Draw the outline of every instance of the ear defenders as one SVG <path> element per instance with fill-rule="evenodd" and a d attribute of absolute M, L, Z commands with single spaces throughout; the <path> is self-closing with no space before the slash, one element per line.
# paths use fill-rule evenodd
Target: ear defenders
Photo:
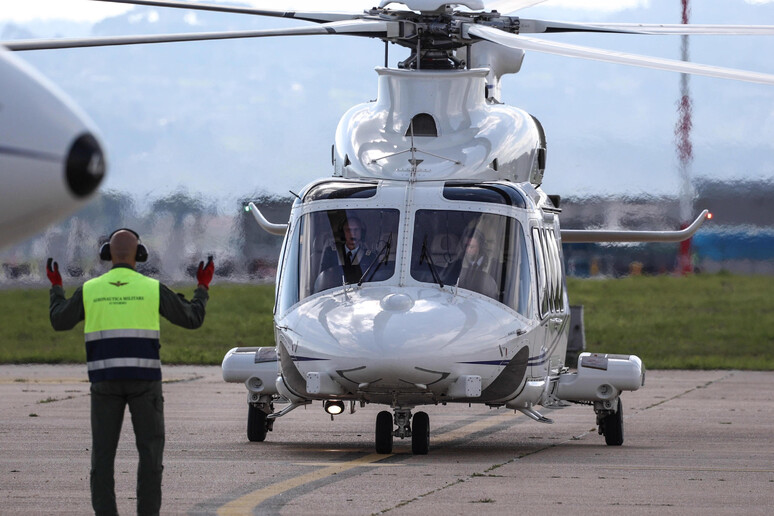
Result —
<path fill-rule="evenodd" d="M 145 262 L 148 258 L 148 249 L 140 242 L 140 238 L 137 232 L 128 228 L 120 228 L 112 232 L 107 242 L 100 247 L 99 256 L 102 261 L 110 261 L 112 258 L 110 248 L 110 241 L 115 234 L 120 231 L 129 231 L 137 237 L 138 241 L 137 249 L 135 257 L 136 262 Z"/>

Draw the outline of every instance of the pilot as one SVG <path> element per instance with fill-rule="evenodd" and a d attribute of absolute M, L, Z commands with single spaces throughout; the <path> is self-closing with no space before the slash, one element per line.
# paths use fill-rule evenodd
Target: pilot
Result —
<path fill-rule="evenodd" d="M 484 251 L 484 244 L 485 240 L 483 234 L 479 231 L 474 231 L 466 241 L 466 246 L 464 251 L 458 283 L 459 287 L 474 291 L 495 299 L 498 297 L 498 287 L 496 282 L 492 276 L 486 271 L 487 260 Z"/>
<path fill-rule="evenodd" d="M 315 292 L 341 284 L 342 273 L 346 283 L 357 283 L 368 268 L 373 259 L 371 250 L 364 241 L 366 229 L 361 219 L 355 216 L 349 216 L 340 227 L 340 242 L 335 249 L 328 248 L 321 261 L 321 281 L 316 282 Z M 337 276 L 332 284 L 332 268 L 334 268 Z"/>
<path fill-rule="evenodd" d="M 117 514 L 114 484 L 114 462 L 126 406 L 129 405 L 139 456 L 137 483 L 137 514 L 159 514 L 161 503 L 162 459 L 165 440 L 160 360 L 159 314 L 176 325 L 191 329 L 199 328 L 204 321 L 209 285 L 214 273 L 214 264 L 210 256 L 206 265 L 200 261 L 197 273 L 198 286 L 190 303 L 158 281 L 135 271 L 136 262 L 147 260 L 147 250 L 133 230 L 119 228 L 100 249 L 100 258 L 113 262 L 111 270 L 79 287 L 68 300 L 65 296 L 58 264 L 49 257 L 46 267 L 47 276 L 52 285 L 50 292 L 50 322 L 56 331 L 70 330 L 83 319 L 91 397 L 92 447 L 90 481 L 93 508 L 96 514 Z"/>
<path fill-rule="evenodd" d="M 342 229 L 344 238 L 343 263 L 344 267 L 359 267 L 361 263 L 366 255 L 370 256 L 370 252 L 363 241 L 365 230 L 361 220 L 354 216 L 348 218 L 343 225 Z"/>

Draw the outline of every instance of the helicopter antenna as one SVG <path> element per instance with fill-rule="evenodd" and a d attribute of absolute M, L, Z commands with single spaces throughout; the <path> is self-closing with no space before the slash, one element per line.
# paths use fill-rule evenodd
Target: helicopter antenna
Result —
<path fill-rule="evenodd" d="M 414 142 L 414 122 L 413 117 L 410 123 L 409 130 L 410 132 L 411 146 L 410 150 L 411 154 L 411 158 L 409 161 L 411 165 L 410 182 L 415 182 L 417 174 L 417 166 L 424 160 L 416 160 L 416 150 Z"/>

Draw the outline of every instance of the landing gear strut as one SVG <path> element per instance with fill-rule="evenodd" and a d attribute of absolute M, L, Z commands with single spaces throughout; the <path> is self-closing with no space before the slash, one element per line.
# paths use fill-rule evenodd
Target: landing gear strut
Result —
<path fill-rule="evenodd" d="M 411 437 L 412 443 L 412 453 L 418 455 L 424 455 L 428 453 L 430 440 L 429 417 L 427 413 L 420 411 L 412 417 L 410 409 L 394 409 L 394 417 L 387 411 L 380 411 L 377 416 L 375 430 L 375 443 L 376 453 L 383 454 L 392 454 L 393 436 L 402 438 Z"/>

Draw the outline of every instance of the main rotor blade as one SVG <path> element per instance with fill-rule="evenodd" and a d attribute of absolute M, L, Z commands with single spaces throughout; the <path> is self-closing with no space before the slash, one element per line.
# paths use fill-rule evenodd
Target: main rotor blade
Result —
<path fill-rule="evenodd" d="M 770 25 L 719 25 L 697 24 L 649 24 L 627 23 L 587 23 L 588 26 L 613 29 L 628 30 L 640 33 L 651 34 L 694 35 L 774 35 L 774 26 Z"/>
<path fill-rule="evenodd" d="M 464 28 L 468 36 L 472 36 L 508 47 L 524 50 L 530 50 L 552 54 L 619 64 L 721 78 L 765 84 L 774 85 L 774 75 L 739 70 L 705 65 L 675 60 L 651 57 L 588 47 L 545 41 L 540 39 L 524 36 L 511 34 L 491 27 L 471 24 Z"/>
<path fill-rule="evenodd" d="M 388 27 L 398 22 L 389 22 L 377 20 L 353 20 L 347 21 L 327 23 L 315 26 L 281 29 L 271 29 L 247 31 L 239 31 L 153 35 L 123 36 L 83 38 L 26 40 L 0 42 L 2 46 L 14 51 L 94 47 L 155 43 L 232 39 L 303 35 L 330 35 L 335 34 L 380 38 L 388 36 Z"/>
<path fill-rule="evenodd" d="M 573 32 L 616 33 L 647 34 L 647 32 L 638 31 L 635 27 L 624 27 L 622 23 L 620 27 L 614 25 L 585 23 L 577 23 L 518 18 L 519 24 L 518 34 L 531 33 L 554 33 Z"/>
<path fill-rule="evenodd" d="M 324 23 L 349 20 L 358 18 L 364 13 L 312 12 L 287 11 L 273 10 L 265 10 L 250 8 L 242 8 L 231 6 L 216 4 L 196 3 L 167 0 L 93 0 L 91 1 L 118 3 L 147 6 L 189 9 L 241 14 L 247 14 L 272 17 L 280 17 L 297 19 L 319 23 Z"/>

